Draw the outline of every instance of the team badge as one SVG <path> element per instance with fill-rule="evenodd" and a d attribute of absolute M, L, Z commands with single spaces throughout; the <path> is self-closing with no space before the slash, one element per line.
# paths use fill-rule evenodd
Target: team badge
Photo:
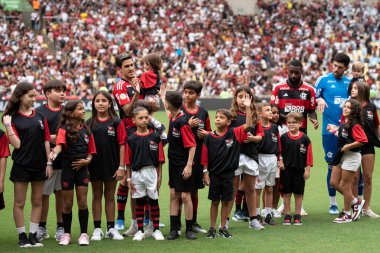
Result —
<path fill-rule="evenodd" d="M 44 130 L 44 125 L 42 121 L 43 120 L 38 120 L 39 123 L 42 130 Z"/>
<path fill-rule="evenodd" d="M 278 142 L 278 138 L 276 134 L 272 133 L 272 141 L 276 143 Z"/>
<path fill-rule="evenodd" d="M 374 116 L 372 111 L 367 111 L 367 119 L 369 120 L 373 120 Z"/>
<path fill-rule="evenodd" d="M 300 153 L 306 153 L 306 148 L 304 144 L 300 144 Z"/>
<path fill-rule="evenodd" d="M 342 133 L 341 134 L 343 138 L 348 138 L 348 133 L 346 129 L 342 129 Z"/>
<path fill-rule="evenodd" d="M 173 126 L 172 133 L 173 137 L 177 137 L 176 138 L 180 137 L 180 131 L 179 131 L 175 128 Z"/>
<path fill-rule="evenodd" d="M 150 141 L 150 146 L 149 144 L 150 150 L 155 151 L 158 149 L 158 144 L 153 141 Z"/>
<path fill-rule="evenodd" d="M 233 139 L 227 139 L 226 141 L 225 139 L 226 145 L 226 147 L 229 148 L 233 145 L 234 142 Z"/>
<path fill-rule="evenodd" d="M 115 130 L 113 126 L 108 126 L 108 131 L 107 131 L 109 136 L 115 136 Z"/>
<path fill-rule="evenodd" d="M 205 123 L 204 125 L 204 121 L 200 120 L 200 123 L 198 125 L 198 129 L 204 129 Z"/>
<path fill-rule="evenodd" d="M 84 140 L 86 143 L 87 145 L 89 142 L 89 136 L 86 134 L 84 134 Z"/>
<path fill-rule="evenodd" d="M 306 100 L 307 98 L 307 94 L 304 92 L 303 91 L 300 95 L 300 97 L 302 100 Z"/>

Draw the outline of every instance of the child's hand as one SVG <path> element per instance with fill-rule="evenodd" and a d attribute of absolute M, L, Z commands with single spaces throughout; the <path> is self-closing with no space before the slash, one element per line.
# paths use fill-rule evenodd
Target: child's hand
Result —
<path fill-rule="evenodd" d="M 251 105 L 251 102 L 252 98 L 249 94 L 245 94 L 244 98 L 243 99 L 243 103 L 246 108 L 248 107 L 248 109 Z"/>
<path fill-rule="evenodd" d="M 281 158 L 278 162 L 278 166 L 280 170 L 284 170 L 285 168 L 284 169 L 284 164 L 282 159 Z"/>
<path fill-rule="evenodd" d="M 58 155 L 58 153 L 53 149 L 51 149 L 51 151 L 49 155 L 49 157 L 53 162 L 55 160 Z"/>
<path fill-rule="evenodd" d="M 194 118 L 194 116 L 193 116 L 189 119 L 188 123 L 191 128 L 198 126 L 200 124 L 200 120 L 198 118 Z"/>
<path fill-rule="evenodd" d="M 53 169 L 51 165 L 47 166 L 46 167 L 46 176 L 47 178 L 51 178 L 51 177 L 53 174 Z"/>
<path fill-rule="evenodd" d="M 157 190 L 159 193 L 160 186 L 161 188 L 162 179 L 163 178 L 159 177 L 157 179 Z"/>
<path fill-rule="evenodd" d="M 314 129 L 318 129 L 319 124 L 318 120 L 310 118 L 309 119 L 312 124 L 314 128 Z"/>
<path fill-rule="evenodd" d="M 306 168 L 303 176 L 305 181 L 309 179 L 310 175 L 310 168 L 308 165 Z"/>
<path fill-rule="evenodd" d="M 329 133 L 333 133 L 333 134 L 338 130 L 338 126 L 336 126 L 332 124 L 328 124 L 327 126 L 327 130 Z"/>
<path fill-rule="evenodd" d="M 184 179 L 186 180 L 187 179 L 191 176 L 192 172 L 192 166 L 187 165 L 184 169 L 182 174 Z"/>
<path fill-rule="evenodd" d="M 204 173 L 203 176 L 203 181 L 205 185 L 209 186 L 210 184 L 210 179 L 208 173 Z"/>
<path fill-rule="evenodd" d="M 11 125 L 12 120 L 12 116 L 8 115 L 5 115 L 3 118 L 3 123 L 5 126 L 10 125 Z"/>
<path fill-rule="evenodd" d="M 209 132 L 203 129 L 199 129 L 198 128 L 197 133 L 198 138 L 203 139 L 209 134 Z"/>
<path fill-rule="evenodd" d="M 247 135 L 247 139 L 243 141 L 245 142 L 243 143 L 248 143 L 253 142 L 255 138 L 254 137 L 251 132 L 248 132 Z"/>
<path fill-rule="evenodd" d="M 132 193 L 136 192 L 136 189 L 134 183 L 133 184 L 132 180 L 128 180 L 130 181 L 127 181 L 127 184 L 130 191 Z"/>
<path fill-rule="evenodd" d="M 90 162 L 90 160 L 84 159 L 79 159 L 73 162 L 72 163 L 73 169 L 78 170 L 83 167 L 89 164 Z"/>
<path fill-rule="evenodd" d="M 118 181 L 119 181 L 123 179 L 125 175 L 125 171 L 121 169 L 118 169 L 113 176 L 113 178 L 114 178 Z"/>
<path fill-rule="evenodd" d="M 350 150 L 347 144 L 343 146 L 341 150 L 342 152 L 346 152 Z"/>

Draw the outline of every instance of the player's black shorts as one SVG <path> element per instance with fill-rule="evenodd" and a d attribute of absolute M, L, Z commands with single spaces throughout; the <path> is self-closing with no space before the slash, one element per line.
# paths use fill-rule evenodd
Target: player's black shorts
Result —
<path fill-rule="evenodd" d="M 375 149 L 373 145 L 369 144 L 364 144 L 361 148 L 361 155 L 371 154 L 375 154 Z"/>
<path fill-rule="evenodd" d="M 304 169 L 301 170 L 291 169 L 280 170 L 280 192 L 284 194 L 294 193 L 295 194 L 304 194 L 305 182 L 304 178 L 303 177 L 304 173 Z"/>
<path fill-rule="evenodd" d="M 197 166 L 195 165 L 193 165 L 193 173 L 192 171 L 193 177 L 192 175 L 193 185 L 194 189 L 201 189 L 205 188 L 205 186 L 203 180 L 203 169 L 201 165 Z"/>
<path fill-rule="evenodd" d="M 222 200 L 223 201 L 229 201 L 233 200 L 233 188 L 234 172 L 232 171 L 231 173 L 220 175 L 215 175 L 212 173 L 209 174 L 210 179 L 210 183 L 208 197 L 209 200 L 216 201 Z"/>
<path fill-rule="evenodd" d="M 90 165 L 88 168 L 89 173 L 91 182 L 92 181 L 115 181 L 115 179 L 113 176 L 116 172 L 119 169 L 117 168 L 109 168 L 111 167 L 101 169 L 96 166 L 97 165 L 93 166 Z"/>
<path fill-rule="evenodd" d="M 75 170 L 71 167 L 69 167 L 63 166 L 62 173 L 61 181 L 62 185 L 62 190 L 73 190 L 75 185 L 76 186 L 83 186 L 87 187 L 89 182 L 89 175 L 88 171 L 87 166 L 83 167 L 78 170 Z"/>
<path fill-rule="evenodd" d="M 44 168 L 31 168 L 20 165 L 14 162 L 10 173 L 10 180 L 13 182 L 27 182 L 40 181 L 44 181 L 47 179 L 46 174 L 46 167 Z"/>
<path fill-rule="evenodd" d="M 192 173 L 191 177 L 185 180 L 182 174 L 185 167 L 186 166 L 177 166 L 173 164 L 169 161 L 169 184 L 170 188 L 174 188 L 176 192 L 190 192 L 194 190 L 195 190 L 194 182 L 193 177 L 194 176 Z"/>

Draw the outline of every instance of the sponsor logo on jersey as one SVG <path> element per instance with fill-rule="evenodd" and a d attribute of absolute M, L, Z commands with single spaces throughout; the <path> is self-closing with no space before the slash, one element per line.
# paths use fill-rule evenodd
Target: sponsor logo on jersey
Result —
<path fill-rule="evenodd" d="M 124 100 L 125 99 L 128 97 L 125 93 L 121 93 L 123 94 L 120 94 L 120 99 Z"/>
<path fill-rule="evenodd" d="M 286 103 L 284 108 L 284 112 L 288 113 L 289 112 L 298 112 L 303 113 L 305 111 L 305 107 L 303 106 L 296 106 L 290 103 Z"/>
<path fill-rule="evenodd" d="M 44 130 L 44 125 L 42 121 L 43 120 L 38 120 L 39 123 L 42 130 Z"/>
<path fill-rule="evenodd" d="M 342 129 L 341 137 L 342 136 L 344 138 L 348 138 L 348 133 L 346 129 Z"/>
<path fill-rule="evenodd" d="M 367 119 L 369 120 L 373 120 L 374 116 L 372 111 L 367 111 Z"/>
<path fill-rule="evenodd" d="M 304 144 L 300 144 L 300 153 L 306 153 L 306 148 Z"/>
<path fill-rule="evenodd" d="M 155 151 L 158 149 L 158 144 L 156 142 L 152 141 L 150 141 L 150 146 L 149 144 L 150 150 Z"/>
<path fill-rule="evenodd" d="M 115 136 L 115 130 L 113 126 L 108 126 L 108 131 L 107 131 L 109 136 Z"/>
<path fill-rule="evenodd" d="M 336 83 L 336 80 L 328 80 L 327 83 Z"/>
<path fill-rule="evenodd" d="M 306 100 L 307 98 L 307 94 L 304 92 L 303 91 L 300 95 L 300 97 L 302 100 Z"/>
<path fill-rule="evenodd" d="M 89 142 L 89 136 L 86 134 L 84 134 L 84 140 L 87 145 Z"/>
<path fill-rule="evenodd" d="M 233 139 L 227 139 L 225 140 L 226 144 L 226 147 L 229 148 L 233 145 L 234 142 Z"/>
<path fill-rule="evenodd" d="M 180 136 L 180 131 L 179 131 L 175 128 L 173 127 L 172 133 L 173 137 L 179 138 Z"/>

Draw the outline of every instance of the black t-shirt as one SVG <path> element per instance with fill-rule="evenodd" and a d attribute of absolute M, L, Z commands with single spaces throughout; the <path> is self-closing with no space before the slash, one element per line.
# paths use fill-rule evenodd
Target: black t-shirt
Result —
<path fill-rule="evenodd" d="M 356 141 L 360 142 L 361 143 L 367 143 L 368 141 L 364 131 L 361 125 L 359 124 L 353 124 L 349 126 L 345 123 L 341 123 L 338 133 L 338 144 L 339 150 L 343 148 L 346 144 L 350 144 L 355 142 Z M 350 149 L 351 152 L 360 152 L 361 148 L 362 147 L 357 147 L 359 148 Z"/>
<path fill-rule="evenodd" d="M 45 168 L 47 160 L 45 146 L 45 141 L 50 141 L 50 136 L 49 127 L 45 116 L 41 113 L 35 110 L 34 109 L 31 115 L 24 115 L 19 112 L 15 113 L 12 117 L 12 126 L 16 134 L 20 140 L 20 148 L 14 150 L 12 154 L 12 158 L 15 163 L 22 166 L 28 167 L 29 170 L 37 169 L 35 170 L 38 171 L 42 168 Z"/>
<path fill-rule="evenodd" d="M 278 127 L 276 124 L 271 123 L 270 122 L 268 127 L 263 127 L 264 132 L 264 136 L 261 142 L 259 143 L 258 148 L 258 152 L 261 154 L 273 154 L 278 155 L 280 150 L 280 145 L 281 145 L 279 132 Z"/>
<path fill-rule="evenodd" d="M 181 109 L 185 116 L 187 121 L 192 117 L 197 118 L 201 121 L 200 122 L 198 126 L 191 128 L 195 138 L 197 147 L 196 152 L 194 158 L 194 166 L 197 170 L 195 172 L 193 167 L 193 172 L 203 173 L 202 172 L 202 168 L 200 163 L 202 150 L 203 140 L 203 139 L 198 138 L 197 133 L 198 129 L 203 129 L 209 132 L 211 132 L 211 128 L 209 116 L 207 110 L 200 106 L 197 106 L 198 110 L 194 113 L 189 112 L 186 107 L 184 103 L 181 108 Z"/>
<path fill-rule="evenodd" d="M 239 161 L 240 147 L 242 142 L 247 138 L 247 134 L 244 132 L 244 128 L 242 126 L 234 128 L 230 128 L 222 135 L 217 135 L 215 131 L 204 138 L 204 143 L 202 149 L 202 153 L 201 164 L 208 167 L 209 172 L 216 175 L 232 173 L 237 169 L 239 165 Z"/>
<path fill-rule="evenodd" d="M 48 104 L 45 104 L 35 109 L 40 112 L 46 117 L 51 135 L 53 135 L 57 134 L 58 130 L 58 125 L 59 125 L 63 109 L 63 106 L 62 106 L 57 110 L 50 108 Z"/>
<path fill-rule="evenodd" d="M 284 165 L 286 169 L 303 170 L 307 166 L 313 166 L 313 160 L 312 147 L 311 142 L 307 135 L 300 131 L 298 136 L 291 136 L 289 131 L 281 136 L 281 141 L 282 153 Z"/>
<path fill-rule="evenodd" d="M 257 162 L 258 162 L 258 153 L 257 148 L 258 144 L 254 142 L 251 142 L 247 143 L 242 143 L 240 147 L 240 153 L 245 155 L 253 159 Z M 242 112 L 238 111 L 236 119 L 235 118 L 231 123 L 231 127 L 237 127 L 245 124 L 246 122 L 246 114 Z M 252 126 L 249 132 L 254 136 L 259 135 L 264 136 L 264 133 L 262 127 L 261 122 L 256 123 L 258 124 Z"/>
<path fill-rule="evenodd" d="M 133 171 L 137 171 L 144 167 L 149 166 L 153 166 L 158 167 L 159 163 L 164 163 L 165 159 L 163 147 L 161 139 L 159 135 L 153 131 L 149 131 L 149 133 L 145 135 L 142 135 L 135 132 L 127 138 L 126 152 L 126 156 L 125 160 L 127 166 L 130 166 Z"/>
<path fill-rule="evenodd" d="M 96 156 L 95 154 L 89 166 L 89 170 L 98 170 L 98 171 L 111 168 L 112 169 L 117 169 L 120 164 L 120 145 L 124 145 L 126 142 L 126 132 L 123 122 L 118 118 L 112 120 L 109 118 L 103 121 L 98 119 L 96 119 L 91 129 L 95 141 L 96 151 Z M 85 123 L 88 125 L 91 119 L 90 119 Z"/>
<path fill-rule="evenodd" d="M 168 141 L 169 145 L 168 150 L 168 158 L 170 163 L 175 166 L 184 167 L 186 166 L 188 159 L 189 152 L 189 148 L 196 147 L 195 137 L 194 136 L 183 113 L 181 111 L 174 120 L 169 115 L 169 120 Z"/>

